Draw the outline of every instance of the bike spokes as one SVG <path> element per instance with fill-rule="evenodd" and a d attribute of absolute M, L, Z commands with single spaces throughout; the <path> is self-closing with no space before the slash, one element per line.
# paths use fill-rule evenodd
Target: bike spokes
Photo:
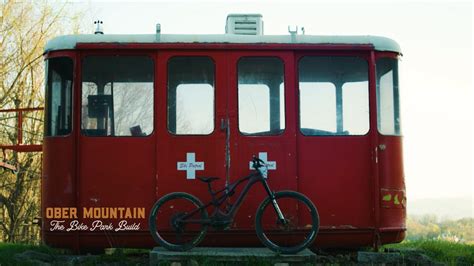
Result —
<path fill-rule="evenodd" d="M 163 202 L 157 210 L 154 222 L 156 223 L 156 232 L 159 232 L 159 236 L 162 240 L 171 245 L 175 245 L 182 248 L 184 250 L 193 246 L 201 239 L 202 233 L 206 226 L 199 222 L 208 216 L 204 217 L 203 218 L 202 211 L 198 210 L 200 206 L 187 198 L 177 197 Z"/>
<path fill-rule="evenodd" d="M 314 240 L 316 228 L 314 226 L 318 227 L 319 222 L 315 223 L 313 217 L 315 217 L 315 211 L 308 207 L 308 204 L 303 197 L 289 192 L 277 193 L 276 201 L 279 208 L 275 208 L 272 201 L 268 200 L 259 210 L 257 221 L 257 228 L 259 236 L 264 243 L 276 251 L 287 253 L 291 253 L 296 252 Z M 285 220 L 281 220 L 278 213 L 279 209 Z"/>

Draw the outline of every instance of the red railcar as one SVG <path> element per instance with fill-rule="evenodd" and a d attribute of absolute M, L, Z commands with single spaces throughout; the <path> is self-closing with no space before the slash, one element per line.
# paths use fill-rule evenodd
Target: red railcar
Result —
<path fill-rule="evenodd" d="M 401 241 L 405 235 L 405 191 L 400 130 L 398 79 L 398 59 L 401 54 L 398 44 L 388 38 L 369 36 L 316 36 L 292 34 L 279 36 L 238 34 L 239 18 L 249 22 L 249 16 L 235 16 L 228 23 L 229 33 L 220 35 L 112 35 L 103 34 L 62 36 L 48 42 L 45 52 L 47 74 L 42 194 L 43 240 L 47 245 L 80 249 L 115 247 L 145 247 L 154 245 L 148 229 L 148 211 L 158 198 L 173 191 L 184 191 L 195 195 L 203 201 L 209 200 L 207 189 L 195 176 L 219 176 L 217 187 L 248 174 L 251 155 L 258 155 L 270 164 L 269 181 L 274 190 L 290 189 L 300 191 L 309 197 L 319 209 L 321 226 L 315 245 L 319 247 L 361 247 Z M 255 188 L 246 200 L 230 230 L 210 233 L 203 244 L 211 246 L 251 246 L 260 244 L 254 233 L 254 218 L 257 206 L 264 198 L 263 188 Z M 305 217 L 300 217 L 300 224 L 305 225 Z"/>

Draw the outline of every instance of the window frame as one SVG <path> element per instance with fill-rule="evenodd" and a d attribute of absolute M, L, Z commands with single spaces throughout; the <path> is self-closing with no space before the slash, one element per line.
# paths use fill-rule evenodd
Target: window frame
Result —
<path fill-rule="evenodd" d="M 296 130 L 301 136 L 308 137 L 349 137 L 354 138 L 361 137 L 365 137 L 369 136 L 372 130 L 372 126 L 371 119 L 372 115 L 371 104 L 372 93 L 371 88 L 374 81 L 372 80 L 371 69 L 373 67 L 370 58 L 370 54 L 366 52 L 350 52 L 340 51 L 342 52 L 335 53 L 315 52 L 303 53 L 296 56 L 295 71 L 295 76 L 297 104 L 298 105 L 296 109 L 297 113 L 296 117 L 297 119 L 297 126 Z M 323 135 L 307 135 L 302 132 L 301 121 L 301 115 L 300 86 L 299 88 L 300 80 L 300 61 L 306 57 L 347 57 L 358 58 L 362 60 L 366 63 L 367 77 L 367 96 L 368 118 L 367 116 L 368 128 L 366 134 L 353 134 L 345 135 L 341 134 Z"/>
<path fill-rule="evenodd" d="M 400 81 L 399 77 L 400 69 L 400 55 L 394 53 L 388 52 L 380 52 L 382 53 L 377 53 L 374 61 L 375 85 L 376 111 L 376 126 L 378 134 L 385 136 L 390 136 L 401 137 L 403 136 L 401 116 L 400 95 Z M 378 77 L 377 66 L 377 62 L 381 59 L 389 59 L 393 60 L 396 64 L 396 68 L 397 72 L 393 74 L 392 89 L 394 104 L 393 102 L 394 107 L 393 111 L 394 117 L 394 133 L 389 134 L 383 133 L 380 129 L 380 117 L 381 119 L 380 107 L 381 107 L 379 99 L 380 89 L 380 82 Z M 398 120 L 399 118 L 398 127 L 398 133 L 395 132 L 395 115 L 397 110 L 398 112 Z M 397 88 L 394 87 L 396 79 Z M 395 104 L 395 100 L 396 98 L 397 106 Z M 398 94 L 395 96 L 395 92 Z"/>
<path fill-rule="evenodd" d="M 191 137 L 208 136 L 213 135 L 216 131 L 216 111 L 217 107 L 216 102 L 217 102 L 216 91 L 217 80 L 216 79 L 217 67 L 216 60 L 210 55 L 202 54 L 204 55 L 192 55 L 181 54 L 177 55 L 173 55 L 166 59 L 166 85 L 165 89 L 166 93 L 165 103 L 166 113 L 166 129 L 169 134 L 175 137 Z M 212 86 L 213 90 L 213 118 L 212 123 L 213 127 L 211 132 L 207 134 L 180 134 L 174 133 L 170 130 L 169 125 L 169 110 L 168 106 L 169 94 L 169 64 L 171 60 L 176 58 L 205 58 L 210 59 L 210 62 L 212 62 L 213 68 L 212 75 L 213 73 L 213 82 Z M 180 84 L 174 89 L 178 90 L 177 89 Z"/>
<path fill-rule="evenodd" d="M 136 52 L 126 51 L 122 52 L 110 51 L 104 51 L 94 50 L 81 55 L 78 68 L 81 74 L 78 80 L 79 85 L 78 94 L 80 110 L 77 111 L 79 112 L 78 123 L 81 137 L 94 138 L 134 138 L 143 139 L 147 138 L 154 137 L 157 127 L 156 123 L 157 121 L 156 97 L 157 75 L 157 69 L 156 56 L 154 51 L 144 51 Z M 83 117 L 82 110 L 83 77 L 83 69 L 84 59 L 88 57 L 113 57 L 111 56 L 122 57 L 140 57 L 149 58 L 151 61 L 153 66 L 152 71 L 153 82 L 152 80 L 152 97 L 153 101 L 152 112 L 152 123 L 153 129 L 149 134 L 141 136 L 126 135 L 102 136 L 96 136 L 88 135 L 84 134 L 82 126 L 82 121 Z"/>
<path fill-rule="evenodd" d="M 75 98 L 76 90 L 76 75 L 77 69 L 76 62 L 76 58 L 74 53 L 61 51 L 62 52 L 56 52 L 52 54 L 47 54 L 44 59 L 45 69 L 45 85 L 44 83 L 45 101 L 44 123 L 43 136 L 45 138 L 64 138 L 72 136 L 74 132 L 75 128 L 75 117 L 76 115 L 75 104 L 76 96 Z M 47 130 L 49 130 L 50 124 L 50 107 L 51 95 L 49 87 L 49 74 L 49 59 L 68 58 L 72 63 L 71 95 L 70 103 L 71 123 L 69 132 L 67 134 L 57 135 L 53 135 L 47 134 Z"/>
<path fill-rule="evenodd" d="M 286 68 L 285 59 L 280 56 L 276 55 L 242 55 L 237 59 L 235 66 L 235 79 L 236 85 L 235 83 L 236 95 L 237 95 L 236 99 L 237 105 L 236 104 L 237 117 L 236 115 L 237 123 L 237 131 L 240 136 L 251 137 L 268 137 L 279 136 L 284 135 L 286 131 L 288 126 L 287 121 L 287 104 L 286 93 L 287 87 Z M 283 96 L 284 102 L 283 106 L 284 114 L 283 116 L 285 128 L 279 132 L 275 134 L 260 134 L 256 133 L 246 134 L 240 131 L 240 126 L 239 93 L 239 64 L 241 60 L 246 58 L 275 58 L 279 60 L 282 64 L 282 68 L 283 72 L 282 71 L 283 82 L 279 85 L 283 84 Z"/>

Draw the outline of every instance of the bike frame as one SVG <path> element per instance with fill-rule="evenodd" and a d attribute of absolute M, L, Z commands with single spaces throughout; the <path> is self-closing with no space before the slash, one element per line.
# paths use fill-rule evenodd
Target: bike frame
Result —
<path fill-rule="evenodd" d="M 272 205 L 277 213 L 279 218 L 283 224 L 287 223 L 275 199 L 274 193 L 271 190 L 266 180 L 259 171 L 254 171 L 253 173 L 234 182 L 216 192 L 212 191 L 210 182 L 208 184 L 208 188 L 212 197 L 212 201 L 180 218 L 178 222 L 187 223 L 197 223 L 201 224 L 212 225 L 218 212 L 221 212 L 224 218 L 229 220 L 227 221 L 232 221 L 236 213 L 250 189 L 256 182 L 261 182 L 265 189 L 265 190 L 272 201 Z M 236 189 L 239 185 L 247 180 L 249 180 L 236 200 L 236 201 L 227 212 L 220 211 L 220 206 L 232 195 L 233 195 Z M 186 219 L 197 212 L 207 208 L 212 205 L 216 208 L 215 209 L 210 218 L 205 220 L 199 219 Z M 219 193 L 224 193 L 217 198 L 216 197 Z"/>

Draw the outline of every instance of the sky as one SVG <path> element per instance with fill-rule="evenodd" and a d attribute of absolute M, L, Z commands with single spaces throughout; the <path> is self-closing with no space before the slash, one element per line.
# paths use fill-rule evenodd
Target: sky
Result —
<path fill-rule="evenodd" d="M 72 2 L 75 8 L 86 10 L 86 18 L 91 20 L 90 33 L 94 30 L 92 20 L 99 19 L 103 21 L 105 34 L 133 34 L 154 33 L 156 23 L 160 23 L 162 34 L 224 34 L 226 15 L 232 13 L 259 13 L 263 15 L 265 34 L 288 34 L 288 25 L 304 26 L 307 35 L 377 35 L 392 38 L 400 44 L 403 54 L 400 65 L 400 81 L 405 170 L 408 199 L 443 198 L 467 198 L 471 205 L 471 213 L 466 215 L 474 216 L 473 181 L 474 177 L 473 86 L 472 75 L 473 47 L 473 5 L 468 1 L 323 1 L 162 1 L 128 2 L 103 1 L 98 2 Z"/>

